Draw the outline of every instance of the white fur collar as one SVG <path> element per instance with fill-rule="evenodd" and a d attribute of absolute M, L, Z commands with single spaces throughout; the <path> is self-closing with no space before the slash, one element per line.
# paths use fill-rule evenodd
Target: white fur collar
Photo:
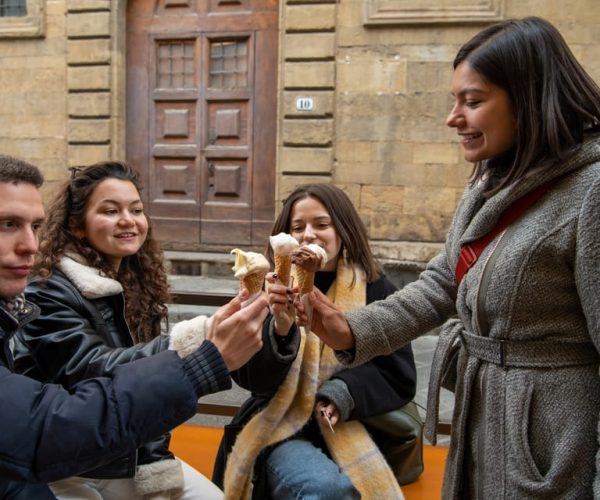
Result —
<path fill-rule="evenodd" d="M 90 266 L 78 262 L 72 257 L 78 257 L 69 253 L 69 256 L 63 256 L 57 264 L 57 268 L 64 273 L 66 277 L 70 280 L 85 298 L 94 299 L 118 294 L 123 292 L 123 287 L 118 281 L 101 275 L 99 270 Z"/>

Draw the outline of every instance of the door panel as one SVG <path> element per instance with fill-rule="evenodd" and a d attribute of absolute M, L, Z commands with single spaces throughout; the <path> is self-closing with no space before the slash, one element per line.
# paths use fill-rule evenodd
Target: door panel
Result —
<path fill-rule="evenodd" d="M 128 159 L 142 175 L 146 190 L 144 200 L 160 238 L 171 248 L 199 249 L 233 245 L 264 246 L 274 215 L 277 65 L 277 1 L 269 0 L 224 1 L 162 0 L 157 2 L 130 1 L 128 7 L 128 66 L 127 127 Z"/>

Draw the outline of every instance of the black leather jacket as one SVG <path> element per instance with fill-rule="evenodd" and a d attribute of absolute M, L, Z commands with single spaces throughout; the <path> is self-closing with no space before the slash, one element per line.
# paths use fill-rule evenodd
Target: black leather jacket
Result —
<path fill-rule="evenodd" d="M 168 336 L 160 336 L 147 343 L 134 345 L 124 314 L 124 297 L 122 292 L 89 299 L 59 270 L 55 270 L 46 284 L 34 279 L 26 289 L 27 298 L 39 306 L 42 312 L 36 320 L 26 325 L 17 335 L 15 349 L 15 371 L 44 382 L 58 383 L 69 389 L 82 380 L 94 377 L 109 375 L 118 365 L 155 354 L 168 348 Z M 83 476 L 102 479 L 134 477 L 136 466 L 174 457 L 168 450 L 170 435 L 166 434 L 156 439 L 146 443 L 136 451 L 86 473 Z"/>

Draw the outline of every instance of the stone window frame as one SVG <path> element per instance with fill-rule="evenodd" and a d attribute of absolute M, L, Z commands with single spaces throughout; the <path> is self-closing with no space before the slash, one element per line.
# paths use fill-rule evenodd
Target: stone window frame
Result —
<path fill-rule="evenodd" d="M 45 0 L 26 0 L 27 12 L 27 16 L 14 16 L 0 17 L 0 38 L 37 38 L 45 36 Z"/>
<path fill-rule="evenodd" d="M 421 2 L 417 0 L 410 2 L 403 1 L 404 7 L 396 0 L 363 0 L 365 13 L 363 25 L 368 28 L 384 27 L 392 25 L 439 24 L 457 24 L 491 22 L 504 20 L 504 6 L 505 0 L 487 0 L 486 5 L 473 1 L 470 6 L 464 2 L 458 2 L 453 7 L 449 1 L 445 7 L 437 7 L 423 8 Z"/>

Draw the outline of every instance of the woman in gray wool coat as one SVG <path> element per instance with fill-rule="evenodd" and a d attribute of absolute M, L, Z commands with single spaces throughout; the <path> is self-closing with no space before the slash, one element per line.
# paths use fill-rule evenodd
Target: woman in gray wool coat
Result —
<path fill-rule="evenodd" d="M 600 497 L 598 428 L 600 404 L 599 356 L 600 328 L 600 89 L 575 59 L 557 29 L 539 17 L 504 21 L 484 29 L 460 49 L 454 61 L 452 92 L 455 101 L 446 123 L 457 130 L 466 160 L 475 164 L 472 176 L 453 219 L 443 251 L 430 262 L 418 280 L 388 298 L 344 315 L 318 291 L 312 292 L 313 331 L 338 352 L 338 357 L 350 366 L 393 351 L 444 322 L 432 368 L 427 428 L 430 439 L 435 441 L 435 423 L 440 379 L 451 374 L 455 380 L 455 407 L 443 489 L 444 499 L 578 499 Z M 505 230 L 494 233 L 472 267 L 457 270 L 461 248 L 490 233 L 513 202 L 537 190 L 538 197 Z M 305 324 L 308 319 L 298 304 L 299 323 Z"/>

